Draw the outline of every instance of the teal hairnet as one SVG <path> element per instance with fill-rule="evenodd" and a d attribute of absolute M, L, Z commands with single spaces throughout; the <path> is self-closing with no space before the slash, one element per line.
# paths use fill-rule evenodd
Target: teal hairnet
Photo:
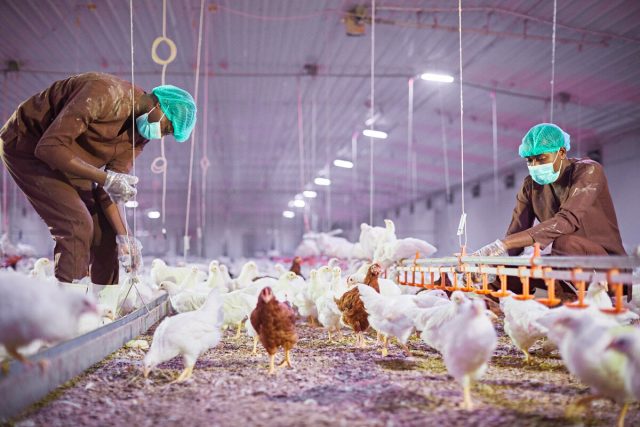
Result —
<path fill-rule="evenodd" d="M 536 156 L 543 153 L 556 152 L 563 147 L 568 151 L 570 148 L 570 135 L 565 132 L 556 125 L 548 123 L 542 123 L 532 127 L 525 135 L 519 148 L 519 155 L 522 157 Z"/>
<path fill-rule="evenodd" d="M 179 142 L 183 142 L 187 140 L 195 126 L 197 109 L 193 98 L 187 91 L 171 85 L 162 85 L 153 89 L 152 92 L 158 99 L 162 110 L 173 126 L 175 139 Z"/>

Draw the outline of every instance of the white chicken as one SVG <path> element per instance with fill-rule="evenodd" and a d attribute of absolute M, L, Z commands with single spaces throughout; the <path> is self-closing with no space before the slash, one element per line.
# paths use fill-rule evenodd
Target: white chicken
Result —
<path fill-rule="evenodd" d="M 567 314 L 554 319 L 540 320 L 552 331 L 549 335 L 557 345 L 564 363 L 570 372 L 591 388 L 592 395 L 582 398 L 574 404 L 573 408 L 587 405 L 594 400 L 608 397 L 623 406 L 618 419 L 618 426 L 624 426 L 624 419 L 629 403 L 634 400 L 633 394 L 626 386 L 626 380 L 630 375 L 630 368 L 628 359 L 620 353 L 609 348 L 612 341 L 617 337 L 635 328 L 628 326 L 620 326 L 614 318 L 594 316 L 587 309 L 576 314 Z"/>
<path fill-rule="evenodd" d="M 258 295 L 261 289 L 253 286 L 247 288 L 229 292 L 221 295 L 224 316 L 223 327 L 226 328 L 233 326 L 237 328 L 236 331 L 235 339 L 240 339 L 242 327 L 244 321 L 255 307 L 257 302 Z"/>
<path fill-rule="evenodd" d="M 258 269 L 256 263 L 252 261 L 249 261 L 242 266 L 241 271 L 239 275 L 236 279 L 231 280 L 230 286 L 228 286 L 230 290 L 236 290 L 244 288 L 250 285 L 255 278 L 259 275 Z"/>
<path fill-rule="evenodd" d="M 166 318 L 161 322 L 154 333 L 150 351 L 145 355 L 143 371 L 145 378 L 149 376 L 150 371 L 159 364 L 181 354 L 184 362 L 184 369 L 174 382 L 181 382 L 186 380 L 191 376 L 197 359 L 207 350 L 216 346 L 221 341 L 221 327 L 223 320 L 222 302 L 218 291 L 214 289 L 209 294 L 204 305 L 197 310 Z"/>
<path fill-rule="evenodd" d="M 82 314 L 97 311 L 95 302 L 87 296 L 74 292 L 66 291 L 54 286 L 43 286 L 42 282 L 32 277 L 9 271 L 0 271 L 0 338 L 0 342 L 11 356 L 29 365 L 28 360 L 19 353 L 17 349 L 39 339 L 50 343 L 69 339 L 77 334 L 79 319 Z"/>
<path fill-rule="evenodd" d="M 607 347 L 608 350 L 612 350 L 618 352 L 627 358 L 628 368 L 628 374 L 626 377 L 626 390 L 633 395 L 636 401 L 640 401 L 640 329 L 636 328 L 629 328 L 629 329 L 615 336 Z"/>
<path fill-rule="evenodd" d="M 173 309 L 178 313 L 182 313 L 197 310 L 204 304 L 207 298 L 208 292 L 194 289 L 183 289 L 178 285 L 170 281 L 163 281 L 160 285 L 160 289 L 165 291 L 168 293 L 170 302 Z"/>
<path fill-rule="evenodd" d="M 163 260 L 156 258 L 151 262 L 151 270 L 150 272 L 152 281 L 159 286 L 161 282 L 167 280 L 172 281 L 175 283 L 180 283 L 192 272 L 190 267 L 169 267 Z M 199 281 L 206 281 L 206 274 L 200 270 L 198 278 Z"/>
<path fill-rule="evenodd" d="M 206 284 L 208 288 L 217 289 L 222 293 L 228 292 L 228 282 L 225 277 L 221 270 L 221 265 L 212 262 L 209 267 L 209 273 Z"/>
<path fill-rule="evenodd" d="M 441 352 L 446 338 L 449 333 L 445 325 L 449 321 L 456 315 L 458 306 L 469 301 L 462 291 L 456 291 L 452 293 L 450 301 L 444 303 L 440 303 L 430 308 L 411 310 L 411 316 L 413 319 L 416 330 L 421 331 L 421 339 L 428 345 L 436 350 Z"/>
<path fill-rule="evenodd" d="M 477 381 L 486 371 L 487 365 L 495 350 L 497 343 L 497 334 L 489 317 L 485 314 L 486 306 L 483 300 L 476 299 L 467 301 L 456 306 L 456 313 L 446 324 L 446 334 L 441 346 L 441 352 L 449 374 L 463 386 L 463 409 L 472 410 L 471 387 L 473 381 Z"/>
<path fill-rule="evenodd" d="M 114 321 L 115 319 L 115 314 L 111 308 L 97 303 L 97 313 L 85 313 L 79 318 L 78 335 L 82 335 Z"/>
<path fill-rule="evenodd" d="M 375 251 L 379 245 L 383 245 L 396 239 L 394 222 L 388 219 L 384 219 L 385 227 L 373 227 L 365 223 L 361 223 L 361 230 L 359 238 L 359 242 L 358 250 L 364 258 L 373 259 Z"/>
<path fill-rule="evenodd" d="M 40 258 L 35 261 L 33 268 L 30 273 L 31 276 L 37 279 L 42 280 L 49 280 L 54 282 L 58 282 L 57 281 L 54 276 L 53 265 L 48 258 Z"/>
<path fill-rule="evenodd" d="M 504 315 L 504 330 L 510 338 L 515 346 L 525 354 L 525 362 L 529 363 L 530 359 L 529 348 L 538 340 L 546 336 L 546 328 L 544 328 L 536 321 L 549 313 L 549 308 L 533 300 L 517 300 L 512 297 L 513 293 L 510 295 L 500 299 L 500 307 Z"/>
<path fill-rule="evenodd" d="M 422 258 L 428 257 L 434 254 L 437 250 L 434 246 L 423 240 L 412 238 L 399 239 L 391 240 L 377 246 L 373 259 L 380 264 L 384 268 L 388 268 L 393 264 L 404 259 L 413 259 L 418 252 Z"/>

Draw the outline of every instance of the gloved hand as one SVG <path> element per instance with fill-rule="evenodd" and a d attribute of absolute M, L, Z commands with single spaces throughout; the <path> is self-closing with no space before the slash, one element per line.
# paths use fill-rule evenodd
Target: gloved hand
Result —
<path fill-rule="evenodd" d="M 107 171 L 107 177 L 103 187 L 110 197 L 115 203 L 126 202 L 135 197 L 137 191 L 134 185 L 138 182 L 138 178 L 134 176 L 111 171 Z"/>
<path fill-rule="evenodd" d="M 124 269 L 127 273 L 136 272 L 142 265 L 142 254 L 141 252 L 143 247 L 140 241 L 134 237 L 126 235 L 117 235 L 116 240 L 118 252 L 118 259 Z"/>
<path fill-rule="evenodd" d="M 507 254 L 507 248 L 503 242 L 498 238 L 497 240 L 479 249 L 471 254 L 471 256 L 503 256 Z"/>

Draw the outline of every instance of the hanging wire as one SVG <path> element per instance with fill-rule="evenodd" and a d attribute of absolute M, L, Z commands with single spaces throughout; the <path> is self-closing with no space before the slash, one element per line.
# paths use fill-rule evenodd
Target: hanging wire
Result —
<path fill-rule="evenodd" d="M 199 250 L 200 248 L 200 256 L 204 257 L 204 241 L 202 237 L 205 231 L 207 215 L 207 205 L 206 201 L 207 189 L 207 180 L 208 170 L 210 166 L 210 161 L 208 157 L 208 124 L 209 120 L 208 111 L 209 83 L 209 20 L 208 17 L 205 21 L 205 37 L 204 48 L 205 52 L 204 91 L 204 99 L 203 116 L 204 118 L 202 134 L 203 141 L 202 148 L 202 156 L 200 161 L 201 175 L 201 181 L 199 229 L 200 231 L 198 237 L 200 241 Z"/>
<path fill-rule="evenodd" d="M 135 113 L 136 109 L 135 98 L 135 74 L 134 51 L 134 37 L 133 14 L 133 0 L 129 0 L 130 12 L 130 43 L 131 77 L 131 92 L 132 112 L 131 116 L 132 136 L 132 168 L 133 176 L 137 176 L 136 171 L 136 134 Z M 136 211 L 137 203 L 133 203 L 133 237 L 137 236 L 137 218 Z M 124 208 L 125 212 L 125 219 L 122 221 L 127 225 L 126 216 L 126 204 Z M 135 202 L 138 196 L 134 196 L 134 200 Z"/>
<path fill-rule="evenodd" d="M 302 98 L 300 77 L 297 77 L 296 81 L 297 103 L 297 124 L 298 132 L 299 178 L 300 192 L 304 191 L 305 180 L 304 177 L 304 130 L 303 115 Z M 309 225 L 308 218 L 305 211 L 303 211 L 303 219 L 305 232 L 309 232 Z"/>
<path fill-rule="evenodd" d="M 191 146 L 187 194 L 187 198 L 183 244 L 183 257 L 185 261 L 189 250 L 189 239 L 190 207 L 192 188 L 193 168 L 195 148 L 196 139 L 195 136 L 196 132 L 194 131 L 191 135 Z M 197 51 L 196 58 L 195 82 L 194 97 L 197 106 L 199 87 L 199 81 L 201 56 L 202 38 L 204 14 L 204 8 L 205 0 L 201 0 L 200 11 Z"/>
<path fill-rule="evenodd" d="M 371 76 L 370 87 L 370 130 L 373 130 L 374 123 L 375 101 L 375 22 L 375 16 L 376 0 L 371 0 L 371 57 L 370 72 Z M 374 195 L 375 186 L 374 179 L 374 142 L 373 137 L 370 137 L 370 180 L 369 215 L 369 224 L 373 225 Z"/>
<path fill-rule="evenodd" d="M 459 52 L 459 74 L 460 110 L 460 136 L 461 158 L 461 217 L 458 229 L 459 242 L 461 247 L 466 247 L 467 241 L 466 222 L 465 199 L 464 165 L 464 124 L 463 120 L 464 116 L 463 89 L 463 77 L 462 54 L 462 0 L 458 0 L 458 18 Z"/>
<path fill-rule="evenodd" d="M 8 173 L 7 168 L 4 164 L 4 162 L 0 162 L 2 165 L 2 197 L 1 216 L 2 216 L 0 225 L 3 233 L 8 233 L 9 228 L 8 207 Z M 0 122 L 4 123 L 6 118 L 7 90 L 7 81 L 8 77 L 5 73 L 2 83 L 2 91 L 0 95 L 4 98 L 0 108 Z"/>
<path fill-rule="evenodd" d="M 498 180 L 498 140 L 497 117 L 497 103 L 496 96 L 495 92 L 491 92 L 490 95 L 491 99 L 492 111 L 492 138 L 493 160 L 493 183 L 494 201 L 497 202 L 498 200 L 498 189 L 499 185 Z"/>
<path fill-rule="evenodd" d="M 554 111 L 555 77 L 555 68 L 556 46 L 556 30 L 557 24 L 556 20 L 557 16 L 557 0 L 554 0 L 553 7 L 553 15 L 552 38 L 552 48 L 551 71 L 551 79 L 550 84 L 551 88 L 550 107 L 550 123 L 553 123 L 554 117 Z"/>
<path fill-rule="evenodd" d="M 410 78 L 408 82 L 408 108 L 407 151 L 407 188 L 409 191 L 409 196 L 412 197 L 415 190 L 413 187 L 413 170 L 412 166 L 413 150 L 413 125 L 414 103 L 414 78 Z"/>
<path fill-rule="evenodd" d="M 440 109 L 441 138 L 442 144 L 442 151 L 444 163 L 444 168 L 445 190 L 447 202 L 448 203 L 450 199 L 450 183 L 449 166 L 447 148 L 447 140 L 445 120 L 445 116 L 443 106 L 442 94 L 442 90 L 439 86 L 438 90 Z"/>
<path fill-rule="evenodd" d="M 582 101 L 580 97 L 578 100 L 578 127 L 576 141 L 577 157 L 580 158 L 582 154 L 581 149 L 581 144 L 582 122 Z"/>

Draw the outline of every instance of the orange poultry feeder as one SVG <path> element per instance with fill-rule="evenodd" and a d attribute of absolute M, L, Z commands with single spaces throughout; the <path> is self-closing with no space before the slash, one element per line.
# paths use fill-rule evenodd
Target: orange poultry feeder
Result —
<path fill-rule="evenodd" d="M 480 276 L 481 274 L 482 285 L 482 289 L 477 289 L 474 291 L 476 294 L 485 295 L 491 294 L 492 292 L 488 287 L 488 274 L 486 273 L 482 273 L 482 265 L 478 265 L 479 271 Z"/>
<path fill-rule="evenodd" d="M 435 289 L 436 288 L 435 281 L 435 273 L 432 271 L 429 272 L 430 278 L 430 283 L 425 285 L 425 288 L 431 290 Z"/>
<path fill-rule="evenodd" d="M 457 273 L 453 272 L 453 286 L 444 287 L 446 288 L 444 289 L 451 292 L 454 292 L 463 289 L 459 286 L 458 285 L 458 277 Z"/>
<path fill-rule="evenodd" d="M 461 290 L 465 292 L 472 292 L 476 289 L 472 286 L 471 272 L 466 272 L 466 268 L 467 267 L 463 266 L 463 270 L 465 279 L 465 286 Z"/>
<path fill-rule="evenodd" d="M 440 289 L 443 290 L 447 290 L 446 281 L 446 273 L 442 271 L 442 268 L 440 267 L 437 269 L 439 270 L 440 278 Z"/>
<path fill-rule="evenodd" d="M 544 278 L 547 289 L 548 294 L 547 298 L 542 298 L 537 300 L 538 302 L 547 306 L 552 307 L 560 304 L 561 300 L 555 297 L 555 279 L 551 278 L 546 278 Z M 553 270 L 550 268 L 545 268 L 543 271 L 545 274 L 550 272 Z"/>
<path fill-rule="evenodd" d="M 627 310 L 623 305 L 623 283 L 614 283 L 612 280 L 612 276 L 619 273 L 619 269 L 612 269 L 607 272 L 607 277 L 608 281 L 611 285 L 614 290 L 615 294 L 615 303 L 614 307 L 609 309 L 605 308 L 601 309 L 602 312 L 612 314 L 618 314 L 626 312 Z"/>
<path fill-rule="evenodd" d="M 501 286 L 501 287 L 500 291 L 495 292 L 491 292 L 492 297 L 501 298 L 505 297 L 509 295 L 509 293 L 507 290 L 507 277 L 505 274 L 501 274 L 501 272 L 504 267 L 505 266 L 497 266 L 496 269 L 500 280 Z"/>
<path fill-rule="evenodd" d="M 584 303 L 585 295 L 585 280 L 577 280 L 577 274 L 581 273 L 583 269 L 575 268 L 571 270 L 572 280 L 577 288 L 578 292 L 577 294 L 578 298 L 577 302 L 569 303 L 570 302 L 563 304 L 567 307 L 572 308 L 586 308 L 590 305 Z"/>
<path fill-rule="evenodd" d="M 529 300 L 535 298 L 534 296 L 529 293 L 530 289 L 529 288 L 530 276 L 524 276 L 524 272 L 526 271 L 526 267 L 518 267 L 518 275 L 521 281 L 523 290 L 521 295 L 514 295 L 513 298 L 519 300 Z"/>
<path fill-rule="evenodd" d="M 421 287 L 426 288 L 427 284 L 425 282 L 425 274 L 424 270 L 421 270 L 421 281 L 420 285 Z"/>

